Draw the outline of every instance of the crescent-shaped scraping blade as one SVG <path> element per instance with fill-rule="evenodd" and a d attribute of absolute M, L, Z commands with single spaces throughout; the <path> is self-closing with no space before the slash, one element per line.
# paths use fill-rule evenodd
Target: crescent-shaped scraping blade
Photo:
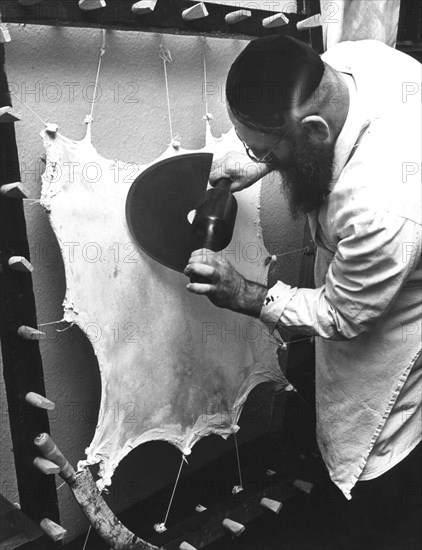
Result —
<path fill-rule="evenodd" d="M 161 264 L 180 272 L 184 270 L 193 248 L 191 233 L 191 226 L 187 218 L 188 214 L 200 204 L 204 199 L 211 167 L 213 155 L 209 153 L 200 152 L 179 155 L 159 161 L 140 174 L 133 183 L 128 194 L 126 204 L 126 219 L 132 235 L 143 251 Z"/>

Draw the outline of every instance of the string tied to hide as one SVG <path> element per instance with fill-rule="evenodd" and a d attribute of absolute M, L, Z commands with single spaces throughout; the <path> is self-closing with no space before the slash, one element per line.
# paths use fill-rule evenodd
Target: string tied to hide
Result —
<path fill-rule="evenodd" d="M 237 463 L 239 478 L 239 485 L 235 486 L 232 491 L 234 495 L 243 490 L 243 485 L 241 469 L 240 460 L 237 437 L 236 432 L 234 432 L 234 436 L 236 455 Z"/>
<path fill-rule="evenodd" d="M 10 94 L 12 95 L 25 106 L 23 107 L 27 108 L 43 125 L 47 126 L 47 122 L 30 107 L 27 103 L 11 90 L 10 89 Z"/>
<path fill-rule="evenodd" d="M 180 146 L 180 136 L 174 136 L 172 116 L 171 112 L 171 108 L 169 86 L 169 81 L 167 69 L 167 64 L 172 63 L 173 59 L 170 50 L 168 49 L 161 42 L 159 49 L 159 56 L 163 61 L 165 83 L 167 103 L 168 114 L 171 143 L 174 148 L 178 149 Z"/>
<path fill-rule="evenodd" d="M 170 499 L 165 517 L 163 522 L 155 524 L 154 527 L 155 531 L 159 533 L 166 531 L 166 524 L 170 511 L 173 501 L 176 490 L 180 477 L 182 469 L 184 463 L 188 464 L 185 454 L 182 454 L 181 462 L 173 489 Z"/>
<path fill-rule="evenodd" d="M 202 47 L 203 69 L 203 97 L 205 104 L 205 114 L 203 120 L 209 123 L 213 120 L 213 115 L 209 111 L 208 101 L 207 96 L 207 84 L 208 80 L 207 75 L 207 67 L 206 52 L 209 47 L 205 36 L 201 37 L 202 41 Z"/>
<path fill-rule="evenodd" d="M 86 137 L 91 141 L 91 125 L 92 127 L 94 109 L 96 101 L 100 73 L 102 60 L 106 50 L 106 33 L 105 29 L 101 29 L 101 42 L 97 66 L 96 76 L 95 80 L 90 113 L 85 117 L 84 122 L 87 126 Z"/>
<path fill-rule="evenodd" d="M 60 333 L 64 332 L 70 329 L 74 324 L 74 321 L 70 322 L 63 318 L 61 320 L 50 322 L 38 324 L 38 329 L 42 327 L 48 326 L 57 325 L 61 323 L 70 323 L 64 329 L 60 329 L 56 328 L 55 330 Z"/>

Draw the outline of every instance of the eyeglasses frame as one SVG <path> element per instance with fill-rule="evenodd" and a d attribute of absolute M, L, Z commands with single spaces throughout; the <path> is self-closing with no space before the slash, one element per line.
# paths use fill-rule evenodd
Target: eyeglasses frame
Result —
<path fill-rule="evenodd" d="M 257 163 L 265 163 L 265 162 L 268 157 L 278 146 L 285 138 L 284 134 L 278 142 L 266 153 L 261 157 L 257 157 L 253 152 L 251 148 L 241 139 L 238 133 L 236 128 L 235 127 L 235 131 L 238 138 L 242 143 L 245 148 L 247 156 L 254 162 Z"/>

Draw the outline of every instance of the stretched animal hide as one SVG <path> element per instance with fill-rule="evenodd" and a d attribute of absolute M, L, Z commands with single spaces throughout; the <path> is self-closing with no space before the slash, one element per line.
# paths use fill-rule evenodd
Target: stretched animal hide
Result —
<path fill-rule="evenodd" d="M 226 437 L 237 430 L 236 423 L 248 394 L 258 383 L 270 381 L 286 382 L 279 368 L 275 344 L 270 342 L 262 324 L 245 316 L 216 308 L 206 299 L 186 292 L 187 277 L 158 264 L 143 253 L 133 242 L 125 219 L 125 203 L 129 188 L 138 174 L 148 168 L 102 158 L 88 139 L 73 141 L 59 134 L 43 133 L 47 156 L 46 170 L 43 176 L 42 203 L 47 210 L 63 256 L 67 287 L 64 303 L 64 319 L 78 325 L 90 340 L 98 360 L 102 384 L 102 396 L 96 432 L 82 464 L 100 463 L 100 488 L 110 484 L 112 475 L 120 460 L 139 444 L 151 440 L 167 440 L 187 455 L 198 439 L 213 433 Z M 265 283 L 270 256 L 264 245 L 259 224 L 259 185 L 237 193 L 239 209 L 233 241 L 227 252 L 239 271 L 249 279 Z M 208 129 L 206 152 L 214 152 L 217 157 L 241 147 L 233 131 L 219 139 L 213 139 Z M 170 148 L 158 160 L 187 151 Z"/>

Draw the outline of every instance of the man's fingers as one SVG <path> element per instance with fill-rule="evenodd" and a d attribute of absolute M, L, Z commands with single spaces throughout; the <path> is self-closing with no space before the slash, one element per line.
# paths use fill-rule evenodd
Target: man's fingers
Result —
<path fill-rule="evenodd" d="M 200 295 L 205 295 L 210 293 L 214 288 L 214 286 L 210 284 L 194 283 L 188 283 L 186 287 L 189 292 L 194 293 Z"/>
<path fill-rule="evenodd" d="M 197 257 L 200 256 L 204 257 L 211 256 L 215 253 L 214 252 L 208 249 L 207 249 L 204 248 L 193 251 L 191 254 L 191 258 Z"/>
<path fill-rule="evenodd" d="M 192 253 L 190 258 L 188 262 L 188 266 L 189 264 L 198 263 L 202 263 L 204 264 L 211 263 L 215 256 L 214 252 L 208 249 L 200 249 L 193 252 Z"/>
<path fill-rule="evenodd" d="M 243 184 L 238 180 L 239 181 L 234 180 L 231 185 L 230 188 L 230 192 L 233 193 L 240 191 L 246 187 L 248 186 L 244 184 Z"/>
<path fill-rule="evenodd" d="M 199 263 L 190 263 L 185 269 L 184 273 L 189 276 L 193 274 L 204 277 L 212 281 L 212 282 L 216 282 L 218 278 L 218 274 L 215 268 L 211 266 L 205 264 Z"/>

